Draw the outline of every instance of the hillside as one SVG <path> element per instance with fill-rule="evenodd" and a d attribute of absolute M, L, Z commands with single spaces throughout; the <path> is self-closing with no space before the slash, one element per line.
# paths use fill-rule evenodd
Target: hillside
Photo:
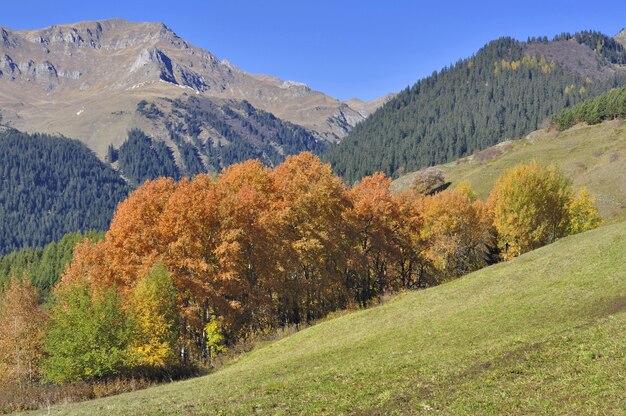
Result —
<path fill-rule="evenodd" d="M 489 43 L 474 55 L 419 81 L 411 87 L 404 90 L 353 129 L 327 156 L 337 173 L 350 183 L 379 170 L 395 177 L 423 167 L 448 162 L 503 141 L 521 137 L 539 128 L 547 117 L 582 100 L 599 95 L 616 86 L 626 84 L 626 49 L 615 40 L 597 32 L 581 32 L 574 35 L 564 34 L 549 42 L 546 38 L 532 39 L 522 42 L 509 38 L 502 38 Z"/>
<path fill-rule="evenodd" d="M 626 358 L 623 346 L 626 341 L 623 328 L 626 323 L 626 264 L 622 261 L 626 247 L 626 223 L 619 223 L 567 238 L 508 262 L 489 267 L 447 284 L 420 291 L 406 293 L 379 307 L 352 313 L 326 321 L 255 351 L 209 376 L 100 400 L 45 409 L 45 414 L 245 414 L 258 413 L 281 414 L 394 414 L 438 412 L 445 414 L 622 414 L 625 404 L 623 391 Z"/>
<path fill-rule="evenodd" d="M 163 140 L 170 136 L 164 125 L 168 118 L 156 113 L 151 117 L 136 109 L 142 100 L 155 105 L 167 115 L 172 109 L 167 100 L 185 99 L 190 96 L 212 101 L 219 107 L 231 102 L 240 103 L 244 100 L 257 110 L 271 113 L 279 118 L 304 128 L 320 140 L 331 142 L 339 140 L 361 119 L 383 102 L 358 103 L 357 108 L 309 88 L 306 84 L 278 79 L 267 75 L 250 74 L 202 49 L 190 44 L 162 23 L 139 23 L 112 19 L 53 26 L 44 29 L 17 31 L 0 27 L 0 112 L 5 122 L 18 129 L 30 132 L 60 133 L 83 141 L 103 159 L 109 144 L 119 147 L 125 140 L 127 131 L 137 127 L 151 136 Z M 202 127 L 204 144 L 208 135 L 214 140 L 221 137 L 214 129 Z M 195 146 L 193 135 L 180 136 Z"/>
<path fill-rule="evenodd" d="M 0 255 L 26 247 L 40 247 L 52 241 L 57 241 L 68 232 L 107 229 L 117 203 L 128 195 L 129 188 L 116 171 L 102 162 L 80 142 L 62 137 L 39 134 L 30 135 L 13 130 L 0 131 Z"/>
<path fill-rule="evenodd" d="M 534 159 L 544 164 L 556 163 L 573 182 L 575 188 L 586 186 L 590 193 L 596 197 L 596 203 L 603 218 L 608 222 L 626 220 L 626 179 L 624 175 L 626 171 L 626 126 L 622 120 L 612 120 L 593 126 L 579 125 L 559 133 L 556 129 L 535 131 L 522 140 L 509 141 L 450 163 L 438 166 L 444 172 L 446 179 L 454 185 L 466 180 L 470 183 L 481 199 L 485 199 L 498 176 L 516 164 L 528 162 Z M 413 182 L 415 174 L 411 173 L 398 178 L 393 185 L 396 190 L 406 189 Z"/>

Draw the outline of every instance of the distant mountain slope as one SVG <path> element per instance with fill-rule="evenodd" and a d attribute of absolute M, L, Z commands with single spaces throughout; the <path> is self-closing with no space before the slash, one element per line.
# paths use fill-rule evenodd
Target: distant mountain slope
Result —
<path fill-rule="evenodd" d="M 515 165 L 536 160 L 544 164 L 556 163 L 573 182 L 575 189 L 584 185 L 595 198 L 601 215 L 607 222 L 626 221 L 626 124 L 621 120 L 611 120 L 595 126 L 578 125 L 562 132 L 555 129 L 534 131 L 523 139 L 506 142 L 449 163 L 437 166 L 444 172 L 447 181 L 451 182 L 453 187 L 466 179 L 481 199 L 486 199 L 491 188 L 501 174 Z M 409 188 L 415 177 L 415 173 L 409 173 L 395 180 L 392 186 L 397 190 Z"/>
<path fill-rule="evenodd" d="M 450 415 L 499 414 L 622 414 L 624 407 L 626 320 L 626 263 L 622 260 L 626 247 L 626 222 L 566 238 L 510 261 L 486 268 L 449 283 L 425 290 L 406 293 L 382 306 L 351 313 L 320 323 L 288 337 L 261 347 L 208 376 L 94 401 L 52 407 L 40 412 L 53 415 L 90 415 L 106 411 L 107 415 L 180 414 L 210 413 L 223 414 L 406 414 L 433 413 Z"/>
<path fill-rule="evenodd" d="M 303 127 L 324 141 L 337 141 L 366 116 L 345 103 L 309 88 L 304 84 L 246 72 L 177 36 L 170 28 L 160 23 L 135 23 L 117 19 L 53 26 L 39 30 L 15 31 L 0 26 L 0 109 L 5 121 L 18 129 L 62 134 L 79 138 L 103 158 L 109 144 L 120 146 L 131 128 L 139 128 L 155 138 L 167 137 L 167 133 L 136 112 L 136 105 L 143 100 L 151 102 L 158 98 L 176 99 L 186 94 L 208 99 L 246 101 L 256 108 L 273 114 L 277 117 Z"/>
<path fill-rule="evenodd" d="M 319 138 L 314 132 L 280 119 L 269 113 L 255 108 L 246 101 L 222 100 L 210 99 L 195 95 L 184 95 L 176 99 L 163 98 L 151 102 L 140 101 L 137 112 L 151 121 L 147 129 L 148 133 L 155 130 L 167 132 L 165 136 L 150 135 L 153 139 L 162 139 L 172 151 L 181 175 L 193 175 L 201 172 L 218 171 L 227 166 L 244 160 L 256 158 L 268 165 L 276 165 L 284 160 L 285 155 L 296 154 L 303 151 L 310 151 L 320 155 L 328 146 L 328 142 Z M 125 157 L 123 149 L 130 146 L 126 141 L 120 148 L 120 159 Z M 134 156 L 140 161 L 141 153 Z M 177 177 L 179 173 L 165 176 Z M 141 163 L 150 164 L 146 159 Z"/>
<path fill-rule="evenodd" d="M 575 35 L 562 35 L 549 42 L 544 38 L 521 42 L 508 38 L 493 41 L 480 50 L 475 55 L 418 82 L 412 87 L 401 92 L 367 119 L 357 125 L 347 137 L 330 151 L 328 158 L 337 172 L 350 182 L 377 171 L 396 176 L 421 167 L 447 162 L 505 140 L 520 137 L 538 128 L 546 117 L 586 98 L 595 96 L 616 86 L 626 84 L 626 70 L 621 63 L 626 61 L 626 51 L 621 44 L 597 32 L 582 32 Z"/>
<path fill-rule="evenodd" d="M 626 28 L 623 28 L 614 38 L 614 39 L 626 48 Z"/>
<path fill-rule="evenodd" d="M 13 130 L 0 132 L 0 255 L 26 247 L 41 247 L 49 242 L 59 240 L 65 233 L 86 230 L 103 230 L 107 228 L 118 202 L 127 196 L 129 188 L 116 172 L 97 158 L 95 154 L 78 141 L 40 134 L 30 135 Z"/>

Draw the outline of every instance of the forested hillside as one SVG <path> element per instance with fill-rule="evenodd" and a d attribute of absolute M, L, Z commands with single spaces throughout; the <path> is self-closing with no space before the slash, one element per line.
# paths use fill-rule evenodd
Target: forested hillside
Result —
<path fill-rule="evenodd" d="M 83 230 L 102 230 L 107 229 L 117 203 L 127 196 L 129 188 L 115 171 L 103 163 L 84 145 L 77 141 L 65 138 L 39 134 L 29 135 L 12 129 L 0 133 L 0 255 L 26 247 L 41 247 L 49 242 L 61 239 L 65 233 Z"/>
<path fill-rule="evenodd" d="M 351 183 L 378 170 L 394 176 L 429 165 L 444 163 L 505 140 L 519 137 L 536 129 L 550 115 L 587 98 L 595 96 L 626 82 L 623 71 L 614 65 L 623 61 L 626 56 L 623 46 L 594 31 L 575 35 L 562 34 L 550 43 L 545 39 L 532 39 L 525 43 L 506 37 L 489 43 L 474 56 L 442 70 L 406 89 L 363 122 L 357 125 L 349 135 L 326 156 L 338 173 Z"/>
<path fill-rule="evenodd" d="M 268 166 L 275 166 L 282 162 L 286 155 L 293 155 L 303 151 L 310 151 L 319 155 L 327 149 L 329 143 L 319 138 L 312 132 L 294 124 L 282 120 L 269 113 L 257 109 L 245 101 L 238 102 L 230 100 L 222 102 L 191 96 L 178 99 L 161 99 L 158 103 L 143 101 L 137 106 L 137 113 L 150 121 L 152 131 L 167 131 L 166 135 L 153 137 L 138 129 L 131 130 L 126 141 L 117 150 L 110 145 L 107 159 L 110 163 L 119 160 L 120 172 L 135 185 L 162 176 L 177 179 L 183 176 L 193 176 L 200 173 L 218 172 L 232 164 L 251 159 L 258 159 Z"/>
<path fill-rule="evenodd" d="M 195 146 L 198 156 L 205 159 L 209 170 L 218 171 L 232 164 L 251 159 L 259 159 L 266 165 L 275 166 L 282 162 L 286 155 L 294 155 L 305 150 L 318 154 L 326 150 L 328 143 L 317 138 L 312 132 L 294 124 L 276 118 L 273 114 L 257 109 L 246 101 L 227 101 L 220 105 L 213 101 L 192 96 L 185 99 L 172 100 L 172 115 L 166 121 L 171 139 L 184 155 L 185 144 Z M 185 168 L 192 171 L 197 163 L 187 156 L 184 160 Z"/>

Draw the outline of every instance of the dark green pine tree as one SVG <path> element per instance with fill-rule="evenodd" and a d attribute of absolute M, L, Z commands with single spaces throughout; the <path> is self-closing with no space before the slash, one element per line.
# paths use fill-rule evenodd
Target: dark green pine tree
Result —
<path fill-rule="evenodd" d="M 42 247 L 49 242 L 60 240 L 66 233 L 84 230 L 107 230 L 117 204 L 128 195 L 129 189 L 118 173 L 97 158 L 95 154 L 80 142 L 61 137 L 38 134 L 30 135 L 13 130 L 0 133 L 0 255 L 26 247 Z"/>

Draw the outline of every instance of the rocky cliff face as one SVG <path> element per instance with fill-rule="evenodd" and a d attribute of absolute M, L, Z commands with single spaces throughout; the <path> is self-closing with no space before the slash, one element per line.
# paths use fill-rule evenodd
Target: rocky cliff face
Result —
<path fill-rule="evenodd" d="M 112 18 L 111 20 L 52 26 L 41 30 L 15 31 L 0 27 L 0 109 L 5 121 L 18 128 L 65 134 L 83 140 L 102 156 L 109 143 L 119 144 L 128 129 L 146 122 L 137 119 L 136 104 L 143 99 L 176 98 L 186 93 L 211 98 L 248 101 L 255 107 L 313 131 L 323 140 L 339 141 L 352 127 L 366 116 L 365 112 L 310 88 L 300 83 L 281 80 L 270 76 L 250 74 L 200 48 L 191 45 L 162 23 L 135 23 Z"/>
<path fill-rule="evenodd" d="M 626 48 L 626 28 L 623 28 L 614 38 L 615 40 L 621 44 Z"/>

